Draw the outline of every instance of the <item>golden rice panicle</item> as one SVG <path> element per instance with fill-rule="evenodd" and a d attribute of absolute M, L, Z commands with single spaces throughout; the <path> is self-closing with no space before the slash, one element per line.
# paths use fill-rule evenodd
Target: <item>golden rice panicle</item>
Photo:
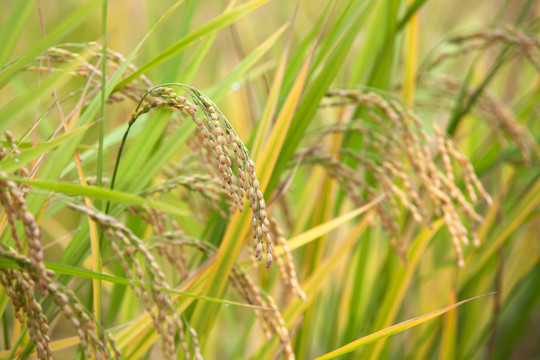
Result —
<path fill-rule="evenodd" d="M 277 244 L 283 251 L 283 269 L 281 269 L 280 274 L 284 283 L 286 287 L 290 287 L 290 290 L 295 294 L 301 299 L 305 301 L 307 298 L 305 292 L 301 288 L 299 284 L 291 251 L 289 247 L 286 239 L 283 230 L 275 218 L 270 218 L 270 222 L 274 231 Z M 281 257 L 277 255 L 277 259 L 281 259 Z"/>
<path fill-rule="evenodd" d="M 234 289 L 238 291 L 240 295 L 247 303 L 255 305 L 259 307 L 254 309 L 255 314 L 260 323 L 263 332 L 269 341 L 275 334 L 281 340 L 286 356 L 290 359 L 294 359 L 294 355 L 290 346 L 290 336 L 282 316 L 277 307 L 273 298 L 265 294 L 256 286 L 254 282 L 238 264 L 234 264 L 228 276 Z M 158 247 L 164 244 L 171 246 L 188 246 L 193 248 L 210 257 L 215 253 L 216 249 L 212 244 L 180 234 L 176 232 L 161 234 L 160 239 L 163 243 L 157 244 Z M 197 338 L 192 336 L 192 345 L 195 350 L 194 355 L 197 359 L 200 353 L 197 352 L 198 344 Z M 193 330 L 186 324 L 190 334 Z"/>
<path fill-rule="evenodd" d="M 292 360 L 296 358 L 292 347 L 291 340 L 291 336 L 287 328 L 284 320 L 279 311 L 276 311 L 276 315 L 275 318 L 276 322 L 275 326 L 277 331 L 279 335 L 280 341 L 282 345 L 282 350 L 284 358 Z M 267 299 L 270 306 L 276 309 L 279 309 L 273 297 L 267 294 Z"/>
<path fill-rule="evenodd" d="M 73 204 L 67 204 L 70 208 L 86 214 L 105 230 L 106 234 L 112 238 L 111 246 L 116 258 L 120 263 L 129 281 L 130 286 L 136 295 L 142 299 L 146 311 L 152 319 L 156 330 L 162 337 L 162 350 L 164 358 L 171 359 L 175 357 L 175 336 L 178 334 L 186 358 L 190 358 L 189 348 L 186 341 L 184 326 L 177 313 L 171 298 L 171 289 L 157 261 L 143 241 L 134 234 L 122 223 L 115 218 L 84 206 Z M 155 219 L 159 218 L 159 213 L 150 215 Z M 156 231 L 162 231 L 164 227 L 158 226 Z M 196 353 L 199 351 L 194 349 Z"/>
<path fill-rule="evenodd" d="M 468 245 L 471 237 L 475 246 L 480 245 L 476 230 L 483 219 L 474 209 L 474 204 L 478 198 L 476 194 L 480 194 L 487 204 L 491 205 L 491 198 L 480 182 L 467 158 L 459 152 L 456 145 L 434 124 L 434 140 L 425 133 L 421 120 L 393 99 L 388 99 L 374 92 L 354 90 L 337 90 L 328 92 L 327 97 L 341 99 L 330 106 L 356 105 L 366 109 L 364 118 L 371 126 L 360 127 L 368 152 L 371 148 L 376 156 L 365 156 L 364 152 L 359 153 L 349 149 L 339 150 L 343 155 L 355 159 L 359 165 L 372 174 L 377 181 L 371 184 L 357 178 L 363 176 L 361 172 L 355 170 L 335 159 L 339 164 L 332 163 L 329 159 L 333 156 L 326 152 L 320 142 L 301 152 L 304 161 L 321 165 L 326 167 L 329 175 L 338 181 L 352 201 L 358 204 L 366 203 L 362 194 L 378 195 L 382 192 L 388 194 L 383 201 L 376 206 L 376 211 L 393 247 L 406 263 L 405 244 L 400 233 L 399 220 L 403 210 L 407 210 L 416 222 L 423 222 L 431 226 L 432 213 L 436 216 L 442 214 L 449 232 L 459 266 L 464 266 L 462 244 Z M 464 192 L 456 185 L 456 179 L 460 174 L 466 186 Z M 357 129 L 353 125 L 340 127 L 345 131 L 350 128 Z M 436 152 L 432 154 L 432 142 L 436 145 Z M 428 206 L 427 199 L 431 200 Z"/>
<path fill-rule="evenodd" d="M 277 305 L 272 297 L 268 295 L 263 296 L 268 300 L 265 301 L 260 290 L 253 282 L 249 276 L 238 267 L 233 267 L 230 277 L 235 285 L 245 297 L 248 302 L 255 304 L 261 307 L 270 307 L 275 310 L 264 310 L 256 309 L 255 312 L 261 323 L 261 326 L 268 340 L 272 340 L 272 334 L 277 335 L 284 348 L 284 354 L 286 359 L 295 359 L 294 354 L 290 345 L 290 336 L 284 320 L 278 309 Z"/>
<path fill-rule="evenodd" d="M 167 193 L 175 189 L 184 189 L 188 191 L 179 191 L 183 199 L 187 199 L 190 194 L 197 193 L 205 200 L 197 210 L 195 216 L 199 215 L 199 213 L 203 215 L 208 213 L 209 208 L 219 213 L 223 218 L 227 218 L 227 215 L 219 205 L 220 198 L 229 196 L 221 186 L 221 182 L 217 176 L 206 174 L 197 174 L 183 175 L 188 167 L 182 163 L 174 165 L 174 169 L 165 172 L 165 175 L 168 179 L 149 189 L 145 190 L 140 194 L 143 196 L 148 196 Z M 208 162 L 203 160 L 205 166 L 209 164 Z"/>
<path fill-rule="evenodd" d="M 170 232 L 166 224 L 169 220 L 165 212 L 155 209 L 140 209 L 132 206 L 127 209 L 129 213 L 138 217 L 151 226 L 154 234 L 159 237 L 173 237 L 179 239 L 186 237 L 175 220 L 170 220 L 170 226 L 174 229 Z M 160 241 L 156 247 L 158 254 L 165 257 L 169 263 L 175 267 L 184 279 L 188 277 L 189 270 L 184 247 L 181 243 L 175 246 L 167 242 Z"/>
<path fill-rule="evenodd" d="M 428 65 L 428 70 L 436 66 L 440 65 L 443 61 L 465 55 L 475 51 L 477 52 L 486 50 L 497 45 L 509 45 L 517 49 L 529 62 L 537 71 L 540 71 L 540 57 L 538 53 L 540 49 L 540 40 L 534 34 L 530 34 L 509 24 L 504 27 L 491 29 L 484 29 L 465 35 L 460 35 L 452 38 L 448 41 L 458 47 L 455 49 L 442 52 Z"/>
<path fill-rule="evenodd" d="M 49 324 L 40 304 L 36 299 L 33 291 L 34 287 L 34 281 L 30 275 L 22 269 L 9 269 L 0 269 L 0 283 L 13 305 L 15 318 L 21 323 L 26 323 L 28 329 L 28 333 L 35 346 L 38 360 L 52 359 L 52 350 L 50 346 L 49 329 Z M 0 253 L 26 263 L 27 259 L 21 256 L 13 250 L 0 245 Z"/>
<path fill-rule="evenodd" d="M 121 351 L 117 348 L 116 343 L 109 333 L 100 328 L 100 333 L 106 342 L 105 343 L 98 337 L 94 323 L 97 323 L 93 317 L 92 313 L 88 312 L 82 304 L 78 300 L 74 293 L 58 283 L 51 281 L 48 285 L 48 291 L 56 305 L 61 309 L 64 315 L 71 323 L 76 330 L 79 340 L 84 353 L 87 358 L 103 358 L 107 359 L 116 358 L 121 358 Z"/>
<path fill-rule="evenodd" d="M 11 214 L 7 216 L 18 249 L 21 250 L 23 246 L 18 235 L 16 233 L 16 229 L 14 219 L 15 218 L 22 222 L 28 246 L 28 252 L 31 264 L 39 276 L 37 283 L 39 289 L 42 294 L 46 293 L 48 274 L 43 263 L 43 249 L 41 241 L 41 231 L 36 221 L 34 216 L 28 209 L 26 203 L 24 190 L 22 186 L 10 180 L 6 180 L 7 175 L 0 171 L 0 202 L 4 207 L 5 212 Z"/>
<path fill-rule="evenodd" d="M 48 73 L 58 71 L 61 64 L 78 62 L 78 66 L 72 73 L 73 76 L 80 77 L 88 79 L 90 88 L 99 90 L 101 86 L 101 80 L 103 76 L 110 77 L 112 72 L 117 71 L 126 60 L 123 55 L 108 48 L 107 49 L 107 73 L 103 75 L 99 65 L 102 61 L 102 46 L 94 41 L 89 43 L 72 44 L 54 47 L 47 49 L 43 54 L 35 59 L 40 63 L 36 66 L 29 66 L 26 71 L 33 72 Z M 124 101 L 127 97 L 137 102 L 144 94 L 146 88 L 154 86 L 145 75 L 140 75 L 134 80 L 112 93 L 107 100 L 108 103 Z M 125 78 L 138 70 L 134 64 L 130 63 L 121 77 Z"/>
<path fill-rule="evenodd" d="M 20 237 L 17 233 L 15 219 L 21 221 L 28 247 L 28 257 L 2 247 L 9 256 L 16 257 L 20 263 L 25 263 L 25 271 L 16 273 L 10 272 L 11 277 L 15 276 L 17 285 L 15 293 L 19 296 L 13 304 L 21 310 L 26 306 L 24 312 L 29 315 L 27 322 L 30 336 L 36 341 L 36 348 L 41 358 L 48 358 L 49 352 L 47 345 L 48 339 L 46 333 L 47 325 L 39 325 L 46 324 L 46 319 L 42 316 L 32 293 L 35 282 L 42 296 L 49 294 L 55 303 L 78 330 L 78 334 L 84 351 L 87 357 L 97 353 L 109 358 L 109 348 L 115 353 L 119 351 L 109 344 L 110 336 L 104 336 L 109 345 L 108 347 L 97 337 L 92 317 L 80 310 L 82 306 L 78 303 L 76 297 L 52 280 L 53 272 L 45 268 L 43 261 L 43 249 L 41 241 L 41 231 L 34 216 L 27 208 L 25 197 L 25 187 L 5 178 L 8 176 L 0 171 L 0 202 L 4 207 L 16 246 L 21 252 L 24 247 Z M 78 306 L 79 310 L 71 307 Z M 10 287 L 7 282 L 5 286 Z"/>
<path fill-rule="evenodd" d="M 52 359 L 52 351 L 50 345 L 50 339 L 48 335 L 49 325 L 39 303 L 36 299 L 33 292 L 35 281 L 39 276 L 33 267 L 29 258 L 3 245 L 0 245 L 0 253 L 5 257 L 13 259 L 20 265 L 22 269 L 0 269 L 0 280 L 8 296 L 12 301 L 15 311 L 15 316 L 19 321 L 24 322 L 23 312 L 25 315 L 30 337 L 35 343 L 38 359 Z M 108 359 L 121 358 L 121 353 L 112 337 L 101 329 L 103 336 L 100 340 L 97 335 L 92 314 L 86 311 L 72 292 L 52 279 L 53 273 L 49 274 L 46 291 L 55 304 L 75 328 L 83 351 L 87 358 L 104 358 Z"/>
<path fill-rule="evenodd" d="M 149 111 L 149 109 L 162 103 L 182 111 L 192 118 L 203 137 L 202 143 L 214 156 L 222 187 L 234 202 L 239 211 L 243 211 L 245 197 L 252 211 L 252 222 L 255 256 L 260 262 L 266 252 L 264 266 L 269 269 L 273 263 L 272 242 L 270 231 L 270 225 L 266 211 L 266 204 L 255 170 L 255 163 L 249 157 L 248 151 L 224 115 L 211 100 L 194 88 L 184 85 L 178 85 L 188 92 L 192 99 L 194 104 L 187 102 L 185 98 L 177 95 L 172 88 L 164 87 L 156 87 L 149 92 L 150 96 L 159 99 L 150 105 L 146 104 L 141 111 Z M 197 115 L 202 112 L 202 116 Z"/>
<path fill-rule="evenodd" d="M 249 157 L 248 151 L 226 118 L 210 100 L 197 91 L 190 89 L 194 100 L 198 102 L 205 116 L 204 123 L 216 140 L 215 154 L 219 162 L 219 171 L 223 181 L 222 186 L 228 190 L 230 196 L 238 207 L 239 211 L 243 210 L 244 200 L 247 196 L 248 204 L 252 210 L 252 222 L 255 256 L 261 262 L 263 255 L 266 251 L 265 267 L 269 269 L 273 261 L 272 248 L 272 241 L 269 230 L 269 222 L 267 218 L 265 201 L 255 171 L 255 163 Z M 236 165 L 236 176 L 233 170 L 232 165 Z"/>
<path fill-rule="evenodd" d="M 536 159 L 540 159 L 540 148 L 536 142 L 530 130 L 519 122 L 512 110 L 501 98 L 488 89 L 484 89 L 478 96 L 474 110 L 478 115 L 479 119 L 486 121 L 492 130 L 501 132 L 513 143 L 520 149 L 523 158 L 523 162 L 527 165 L 531 165 L 533 160 L 533 154 Z M 422 85 L 437 90 L 439 96 L 446 96 L 449 92 L 453 97 L 462 92 L 463 84 L 448 76 L 438 75 L 429 77 L 425 76 L 421 79 Z M 469 88 L 463 94 L 470 99 L 475 93 L 475 89 Z"/>

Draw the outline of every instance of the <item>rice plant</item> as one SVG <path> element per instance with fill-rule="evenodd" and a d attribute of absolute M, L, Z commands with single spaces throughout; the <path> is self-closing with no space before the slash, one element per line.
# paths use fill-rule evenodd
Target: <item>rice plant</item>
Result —
<path fill-rule="evenodd" d="M 0 238 L 0 359 L 157 359 L 381 359 L 531 359 L 538 356 L 540 260 L 539 237 L 540 171 L 539 125 L 540 45 L 537 2 L 528 0 L 494 3 L 482 11 L 480 3 L 382 0 L 289 3 L 266 0 L 131 2 L 101 0 L 50 2 L 21 0 L 4 5 L 0 18 Z"/>

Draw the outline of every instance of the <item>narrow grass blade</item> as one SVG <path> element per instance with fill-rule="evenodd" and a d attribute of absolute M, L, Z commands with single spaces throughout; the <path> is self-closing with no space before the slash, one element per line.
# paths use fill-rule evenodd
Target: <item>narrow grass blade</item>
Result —
<path fill-rule="evenodd" d="M 292 33 L 296 16 L 297 7 L 291 23 L 291 27 L 289 30 L 289 35 L 278 66 L 276 70 L 270 91 L 262 116 L 258 122 L 257 129 L 251 148 L 251 153 L 253 158 L 257 158 L 261 151 L 262 145 L 265 139 L 271 121 L 275 114 L 278 102 L 279 95 L 287 65 L 287 61 L 290 48 Z"/>
<path fill-rule="evenodd" d="M 290 23 L 286 23 L 261 44 L 228 74 L 227 76 L 214 86 L 206 91 L 209 98 L 216 102 L 218 101 L 230 90 L 233 83 L 237 81 L 272 47 L 283 33 L 288 27 Z"/>
<path fill-rule="evenodd" d="M 314 270 L 310 277 L 301 283 L 301 287 L 305 293 L 307 298 L 306 302 L 296 297 L 287 307 L 284 312 L 283 316 L 288 328 L 292 327 L 302 315 L 315 301 L 327 282 L 329 277 L 333 275 L 336 269 L 342 261 L 351 251 L 354 246 L 359 240 L 366 230 L 372 220 L 374 213 L 369 211 L 347 236 L 343 243 Z M 271 342 L 266 342 L 258 352 L 260 358 L 269 353 L 278 346 L 278 341 L 274 340 Z"/>
<path fill-rule="evenodd" d="M 178 29 L 178 34 L 176 38 L 182 38 L 187 34 L 191 28 L 197 14 L 197 10 L 200 4 L 198 1 L 191 1 L 187 0 L 183 9 L 178 22 L 173 25 L 174 30 Z M 182 65 L 183 59 L 183 54 L 179 54 L 167 64 L 161 73 L 161 78 L 159 82 L 166 82 L 171 80 L 169 79 L 178 79 L 179 74 L 185 69 Z M 152 47 L 151 53 L 157 53 L 161 49 L 169 45 L 170 42 L 168 38 L 164 37 L 159 37 L 148 45 Z M 153 23 L 153 20 L 157 15 L 159 8 L 150 7 L 148 13 L 148 17 Z"/>
<path fill-rule="evenodd" d="M 382 195 L 365 205 L 354 210 L 313 228 L 288 240 L 288 244 L 291 250 L 298 248 L 328 233 L 358 216 L 366 212 L 382 200 L 386 195 Z M 284 251 L 280 247 L 275 250 L 279 255 Z"/>
<path fill-rule="evenodd" d="M 265 164 L 259 176 L 261 188 L 267 190 L 266 188 L 269 182 L 279 155 L 284 143 L 293 119 L 306 83 L 307 82 L 310 68 L 317 46 L 331 13 L 331 11 L 328 15 L 316 41 L 312 49 L 304 63 L 290 91 L 287 96 L 283 106 L 280 111 L 268 140 L 264 145 L 264 149 L 256 159 L 256 164 Z M 267 195 L 271 192 L 265 191 Z"/>
<path fill-rule="evenodd" d="M 0 31 L 0 44 L 3 44 L 0 48 L 0 69 L 3 68 L 6 63 L 9 59 L 15 47 L 33 9 L 36 2 L 35 0 L 29 0 L 27 1 L 17 1 L 13 9 L 6 22 L 2 27 Z"/>
<path fill-rule="evenodd" d="M 80 128 L 57 137 L 47 142 L 38 144 L 34 147 L 24 150 L 14 157 L 7 157 L 0 161 L 0 166 L 3 172 L 8 173 L 12 173 L 21 167 L 27 164 L 59 146 L 65 141 L 73 137 L 78 134 L 87 130 L 96 123 L 90 123 Z"/>
<path fill-rule="evenodd" d="M 117 145 L 119 144 L 125 131 L 124 127 L 118 127 L 108 132 L 104 139 L 104 149 L 109 150 L 113 149 Z M 97 159 L 97 154 L 98 142 L 93 143 L 95 144 L 89 145 L 85 148 L 82 146 L 79 147 L 80 152 L 80 158 L 82 163 L 90 163 Z M 73 173 L 76 168 L 74 163 L 69 163 L 63 171 L 62 176 L 63 177 L 67 176 Z M 139 127 L 135 127 L 130 130 L 130 135 L 135 137 L 143 131 L 143 126 Z M 144 118 L 137 121 L 140 125 L 144 125 L 148 119 Z"/>
<path fill-rule="evenodd" d="M 474 261 L 464 270 L 466 270 L 459 279 L 459 286 L 460 288 L 470 281 L 473 276 L 493 257 L 498 249 L 509 239 L 510 235 L 516 231 L 523 223 L 529 214 L 537 207 L 540 202 L 540 176 L 530 189 L 520 197 L 520 202 L 515 206 L 515 210 L 506 216 L 507 223 L 503 228 L 499 229 L 498 233 L 493 242 L 483 249 L 480 255 L 476 254 Z"/>
<path fill-rule="evenodd" d="M 414 0 L 409 6 L 405 14 L 398 23 L 397 27 L 397 31 L 401 31 L 404 27 L 409 21 L 419 10 L 427 1 L 428 0 Z"/>
<path fill-rule="evenodd" d="M 144 137 L 139 138 L 129 154 L 130 156 L 122 160 L 123 165 L 120 169 L 126 172 L 119 171 L 120 180 L 117 188 L 137 192 L 144 188 L 148 183 L 159 171 L 164 163 L 166 163 L 185 142 L 188 137 L 192 134 L 196 126 L 191 120 L 185 120 L 165 142 L 160 143 L 162 133 L 168 121 L 170 114 L 162 114 L 159 120 L 159 127 L 148 122 L 147 127 L 156 129 L 150 129 L 146 132 Z M 152 154 L 152 149 L 159 144 L 159 148 Z"/>
<path fill-rule="evenodd" d="M 403 89 L 402 93 L 409 109 L 413 109 L 415 93 L 417 74 L 418 43 L 419 23 L 417 14 L 411 17 L 405 33 L 404 61 Z M 409 3 L 413 2 L 415 0 L 411 0 Z"/>
<path fill-rule="evenodd" d="M 457 320 L 457 310 L 453 309 L 445 313 L 443 320 L 443 334 L 442 336 L 439 360 L 450 360 L 456 358 Z M 449 296 L 449 303 L 455 303 L 457 299 L 457 294 L 455 289 L 451 289 Z"/>
<path fill-rule="evenodd" d="M 99 126 L 98 150 L 97 167 L 96 175 L 97 179 L 96 186 L 102 187 L 103 167 L 104 138 L 105 111 L 106 93 L 106 76 L 102 76 L 101 83 L 101 105 L 100 116 L 101 120 Z M 102 36 L 103 40 L 102 55 L 102 74 L 106 74 L 107 70 L 107 26 L 108 0 L 104 0 L 102 8 Z M 101 204 L 97 203 L 96 206 L 101 209 Z"/>
<path fill-rule="evenodd" d="M 468 302 L 495 294 L 493 293 L 489 293 L 487 294 L 461 301 L 455 304 L 409 320 L 405 321 L 363 337 L 340 348 L 317 358 L 317 360 L 321 360 L 330 359 L 352 352 L 360 347 L 386 337 L 390 336 L 418 325 L 437 317 Z"/>
<path fill-rule="evenodd" d="M 287 64 L 282 82 L 281 92 L 287 94 L 291 88 L 299 71 L 317 39 L 326 20 L 336 5 L 336 2 L 327 1 L 325 7 L 315 21 L 312 21 L 310 30 L 303 38 L 301 42 L 292 48 L 290 60 Z M 283 99 L 280 99 L 280 104 L 282 103 Z"/>
<path fill-rule="evenodd" d="M 432 224 L 432 229 L 425 228 L 421 231 L 412 242 L 412 245 L 408 252 L 407 257 L 409 262 L 407 268 L 400 271 L 391 272 L 390 284 L 382 302 L 379 307 L 374 328 L 382 328 L 390 325 L 394 321 L 403 302 L 407 290 L 412 280 L 421 259 L 425 252 L 428 245 L 435 235 L 443 225 L 443 219 L 439 219 Z M 384 340 L 375 344 L 373 348 L 368 350 L 368 354 L 366 354 L 366 359 L 376 359 L 380 358 L 385 342 Z"/>
<path fill-rule="evenodd" d="M 450 119 L 447 126 L 447 133 L 451 135 L 455 132 L 460 120 L 462 116 L 462 110 L 466 101 L 466 97 L 468 89 L 473 77 L 475 64 L 479 61 L 476 57 L 469 69 L 465 78 L 461 89 L 455 102 L 454 107 L 450 116 Z"/>
<path fill-rule="evenodd" d="M 214 42 L 217 35 L 217 33 L 213 33 L 206 38 L 188 64 L 183 67 L 181 72 L 176 76 L 171 76 L 164 78 L 164 82 L 165 81 L 175 78 L 179 78 L 179 83 L 191 84 L 193 79 L 201 64 Z M 237 0 L 229 1 L 227 8 L 226 6 L 225 12 L 229 11 L 235 7 Z M 184 27 L 182 31 L 182 37 L 186 35 L 189 29 L 188 27 Z M 176 74 L 178 70 L 176 68 L 170 71 L 171 73 Z M 172 69 L 174 62 L 171 62 L 167 65 Z M 193 6 L 188 5 L 190 11 Z M 181 59 L 181 54 L 177 58 Z M 193 3 L 197 3 L 195 0 Z M 186 17 L 188 14 L 186 12 Z"/>
<path fill-rule="evenodd" d="M 352 44 L 371 9 L 371 2 L 366 6 L 360 6 L 357 12 L 359 16 L 346 30 L 328 56 L 318 72 L 316 78 L 312 81 L 303 97 L 304 99 L 300 104 L 294 113 L 294 117 L 291 121 L 292 124 L 290 129 L 287 133 L 284 142 L 288 146 L 281 148 L 272 149 L 276 152 L 280 149 L 279 155 L 272 169 L 271 177 L 265 190 L 266 195 L 270 194 L 278 183 L 278 180 L 301 140 L 308 125 L 315 114 L 318 108 L 320 101 L 335 78 L 349 51 Z"/>
<path fill-rule="evenodd" d="M 253 10 L 267 2 L 269 0 L 254 0 L 250 2 L 224 13 L 205 24 L 184 37 L 159 54 L 147 63 L 139 68 L 140 69 L 124 79 L 123 81 L 119 82 L 115 89 L 121 88 L 144 73 L 170 59 L 199 40 L 229 25 Z"/>
<path fill-rule="evenodd" d="M 385 81 L 382 81 L 379 74 L 389 73 L 393 70 L 385 59 L 387 59 L 388 52 L 392 52 L 394 47 L 394 30 L 397 14 L 397 8 L 392 5 L 392 0 L 386 0 L 370 3 L 372 9 L 370 15 L 366 19 L 364 39 L 361 46 L 356 55 L 354 64 L 351 70 L 350 79 L 351 84 L 355 85 L 359 83 L 363 83 L 369 86 L 381 88 L 386 88 Z"/>
<path fill-rule="evenodd" d="M 190 213 L 175 206 L 161 202 L 149 200 L 123 192 L 108 189 L 89 186 L 40 180 L 31 180 L 23 178 L 11 177 L 6 177 L 3 179 L 11 180 L 16 182 L 25 183 L 39 188 L 56 191 L 67 194 L 85 196 L 96 199 L 107 200 L 113 203 L 119 203 L 129 205 L 148 206 L 148 207 L 162 210 L 170 214 L 181 216 L 190 216 Z"/>
<path fill-rule="evenodd" d="M 82 278 L 102 280 L 107 282 L 124 285 L 129 285 L 129 279 L 104 273 L 99 273 L 89 270 L 56 263 L 45 262 L 46 267 L 58 274 L 74 276 Z M 179 295 L 205 301 L 226 305 L 231 305 L 250 308 L 266 310 L 276 310 L 272 308 L 261 307 L 259 306 L 232 301 L 208 297 L 206 296 L 198 295 L 187 292 L 171 289 L 171 293 L 175 295 Z M 138 284 L 136 280 L 134 284 Z M 0 267 L 3 265 L 0 262 Z"/>
<path fill-rule="evenodd" d="M 115 188 L 127 191 L 140 173 L 140 169 L 146 165 L 152 155 L 152 151 L 157 148 L 165 133 L 171 114 L 164 109 L 151 114 L 146 117 L 148 121 L 144 124 L 136 123 L 132 128 L 140 129 L 142 127 L 143 136 L 136 137 L 126 146 L 120 162 L 118 168 L 117 180 L 115 184 Z M 123 129 L 124 134 L 127 129 Z"/>
<path fill-rule="evenodd" d="M 189 62 L 178 76 L 179 82 L 187 84 L 191 84 L 196 74 L 199 69 L 202 62 L 205 58 L 214 42 L 217 35 L 214 33 L 207 38 L 199 47 L 197 53 L 193 56 Z"/>

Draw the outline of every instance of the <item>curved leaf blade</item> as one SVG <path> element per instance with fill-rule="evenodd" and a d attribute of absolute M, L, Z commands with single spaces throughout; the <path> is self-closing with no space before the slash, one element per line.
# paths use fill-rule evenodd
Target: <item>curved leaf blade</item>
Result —
<path fill-rule="evenodd" d="M 331 359 L 351 352 L 366 344 L 372 343 L 378 340 L 395 334 L 430 320 L 471 301 L 495 294 L 494 292 L 464 300 L 449 306 L 432 312 L 394 325 L 371 334 L 358 339 L 346 345 L 319 357 L 315 360 L 320 360 Z"/>
<path fill-rule="evenodd" d="M 129 193 L 103 188 L 99 188 L 91 186 L 85 186 L 74 184 L 40 180 L 31 180 L 23 178 L 13 177 L 1 177 L 4 179 L 10 180 L 21 183 L 25 183 L 37 187 L 44 189 L 51 190 L 67 194 L 85 196 L 96 199 L 107 200 L 113 202 L 129 205 L 147 206 L 151 208 L 162 210 L 167 213 L 179 216 L 190 216 L 190 213 L 186 210 L 184 210 L 167 203 L 156 201 L 148 200 L 141 197 L 132 195 Z"/>
<path fill-rule="evenodd" d="M 196 42 L 217 31 L 229 25 L 248 13 L 267 2 L 269 0 L 254 0 L 248 3 L 230 11 L 228 11 L 208 22 L 204 25 L 193 31 L 160 53 L 147 63 L 139 68 L 139 70 L 131 74 L 116 85 L 115 90 L 120 89 L 130 82 L 151 69 L 165 62 Z"/>

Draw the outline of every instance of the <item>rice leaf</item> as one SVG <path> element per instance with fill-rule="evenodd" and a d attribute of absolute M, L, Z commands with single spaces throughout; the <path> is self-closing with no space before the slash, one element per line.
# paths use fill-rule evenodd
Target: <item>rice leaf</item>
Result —
<path fill-rule="evenodd" d="M 357 340 L 331 352 L 316 358 L 319 360 L 331 359 L 344 354 L 354 351 L 360 347 L 386 337 L 390 336 L 418 325 L 435 318 L 468 302 L 485 297 L 493 295 L 495 293 L 487 293 L 489 294 L 481 295 L 476 297 L 461 301 L 452 305 L 412 319 L 405 321 L 358 339 Z"/>

